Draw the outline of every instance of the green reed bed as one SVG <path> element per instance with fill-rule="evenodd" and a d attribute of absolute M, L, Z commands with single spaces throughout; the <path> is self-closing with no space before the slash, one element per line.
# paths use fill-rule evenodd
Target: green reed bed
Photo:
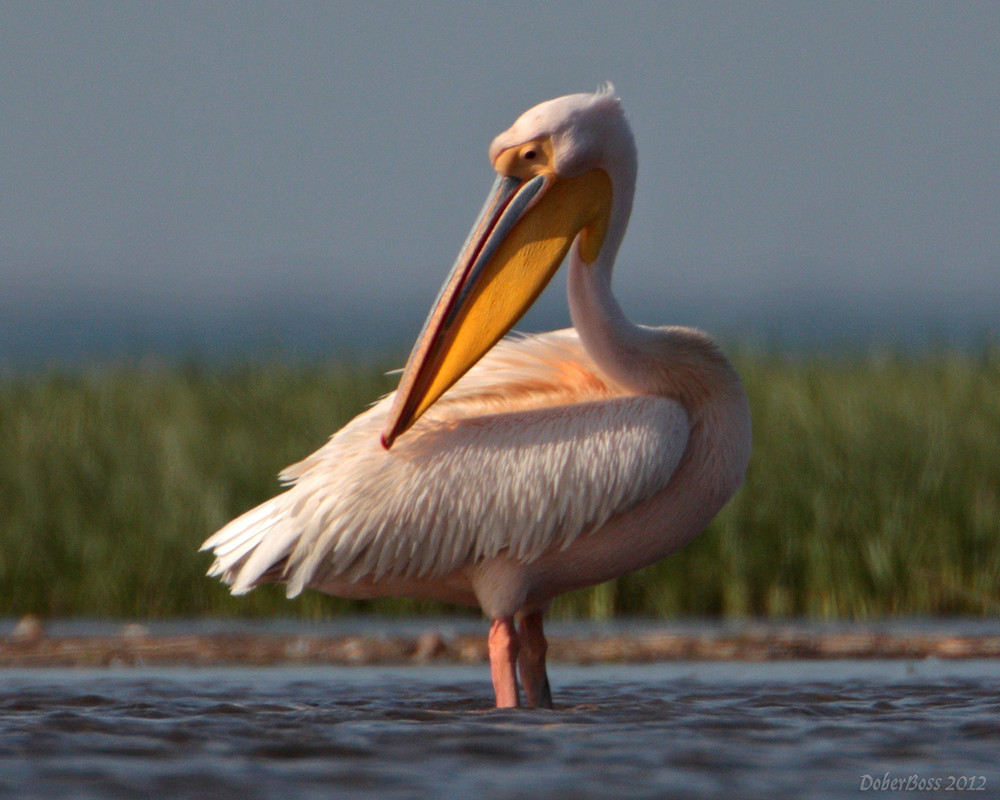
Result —
<path fill-rule="evenodd" d="M 975 353 L 788 358 L 776 353 L 746 351 L 735 355 L 754 407 L 754 451 L 746 486 L 706 532 L 677 555 L 645 571 L 556 601 L 554 615 L 606 617 L 612 614 L 849 617 L 907 614 L 996 614 L 1000 600 L 1000 348 Z M 232 599 L 218 582 L 203 576 L 212 558 L 196 550 L 205 537 L 235 515 L 277 492 L 276 471 L 310 452 L 393 383 L 377 367 L 284 365 L 277 363 L 216 369 L 193 366 L 110 366 L 85 370 L 52 369 L 0 379 L 0 615 L 159 617 L 207 614 L 320 616 L 363 609 L 391 613 L 444 610 L 439 606 L 397 599 L 365 603 L 323 597 L 314 593 L 289 602 L 277 586 Z"/>

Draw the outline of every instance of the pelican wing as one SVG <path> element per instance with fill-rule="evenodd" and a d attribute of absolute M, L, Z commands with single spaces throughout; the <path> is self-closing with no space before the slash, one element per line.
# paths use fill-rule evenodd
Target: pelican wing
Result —
<path fill-rule="evenodd" d="M 239 594 L 266 580 L 284 580 L 291 597 L 318 578 L 368 579 L 440 576 L 505 552 L 525 562 L 562 547 L 666 487 L 688 443 L 689 419 L 681 404 L 662 397 L 630 394 L 601 377 L 572 330 L 528 339 L 504 341 L 460 381 L 390 451 L 380 447 L 378 435 L 388 415 L 389 397 L 351 422 L 318 451 L 281 475 L 293 487 L 230 523 L 203 545 L 217 556 L 210 574 L 219 575 Z"/>

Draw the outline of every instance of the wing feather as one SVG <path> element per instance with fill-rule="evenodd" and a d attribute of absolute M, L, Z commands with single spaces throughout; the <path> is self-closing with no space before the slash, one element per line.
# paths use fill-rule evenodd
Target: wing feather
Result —
<path fill-rule="evenodd" d="M 266 579 L 285 580 L 289 596 L 297 595 L 317 577 L 348 576 L 378 580 L 386 577 L 433 578 L 505 552 L 524 562 L 561 548 L 665 487 L 684 453 L 690 426 L 681 404 L 661 396 L 631 395 L 601 377 L 571 330 L 528 339 L 505 340 L 447 394 L 389 452 L 380 447 L 378 435 L 388 411 L 389 397 L 352 421 L 317 452 L 281 473 L 291 488 L 230 523 L 203 545 L 217 556 L 211 574 L 221 575 L 238 594 Z"/>

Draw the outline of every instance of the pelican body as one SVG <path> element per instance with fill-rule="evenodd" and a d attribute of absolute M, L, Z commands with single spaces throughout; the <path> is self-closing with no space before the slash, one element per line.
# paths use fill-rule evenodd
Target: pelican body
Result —
<path fill-rule="evenodd" d="M 551 707 L 542 619 L 557 594 L 614 578 L 654 563 L 692 540 L 727 502 L 743 481 L 750 454 L 750 416 L 745 392 L 735 369 L 707 335 L 693 328 L 636 326 L 626 318 L 610 289 L 612 270 L 630 215 L 637 169 L 635 144 L 619 100 L 609 86 L 595 93 L 564 96 L 531 108 L 493 141 L 488 154 L 498 178 L 411 352 L 397 390 L 341 429 L 320 450 L 280 474 L 288 490 L 235 519 L 204 543 L 216 556 L 210 571 L 239 595 L 264 582 L 284 582 L 289 598 L 308 588 L 346 597 L 404 596 L 479 605 L 490 620 L 489 657 L 497 707 L 527 705 Z M 536 298 L 564 259 L 568 266 L 568 299 L 574 328 L 531 337 L 503 338 Z"/>

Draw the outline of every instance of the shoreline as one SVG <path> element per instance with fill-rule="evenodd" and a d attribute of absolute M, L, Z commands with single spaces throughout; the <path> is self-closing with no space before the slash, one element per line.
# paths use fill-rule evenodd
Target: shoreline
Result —
<path fill-rule="evenodd" d="M 374 665 L 485 664 L 488 660 L 486 636 L 480 633 L 456 633 L 429 626 L 423 632 L 406 634 L 238 633 L 155 634 L 139 623 L 125 624 L 115 635 L 48 635 L 39 620 L 26 616 L 0 644 L 0 669 L 33 667 L 248 666 L 315 665 L 360 666 Z M 699 661 L 765 661 L 863 659 L 1000 659 L 1000 635 L 994 633 L 957 635 L 943 631 L 815 631 L 793 626 L 754 626 L 739 631 L 670 631 L 549 635 L 549 662 L 580 665 Z"/>

